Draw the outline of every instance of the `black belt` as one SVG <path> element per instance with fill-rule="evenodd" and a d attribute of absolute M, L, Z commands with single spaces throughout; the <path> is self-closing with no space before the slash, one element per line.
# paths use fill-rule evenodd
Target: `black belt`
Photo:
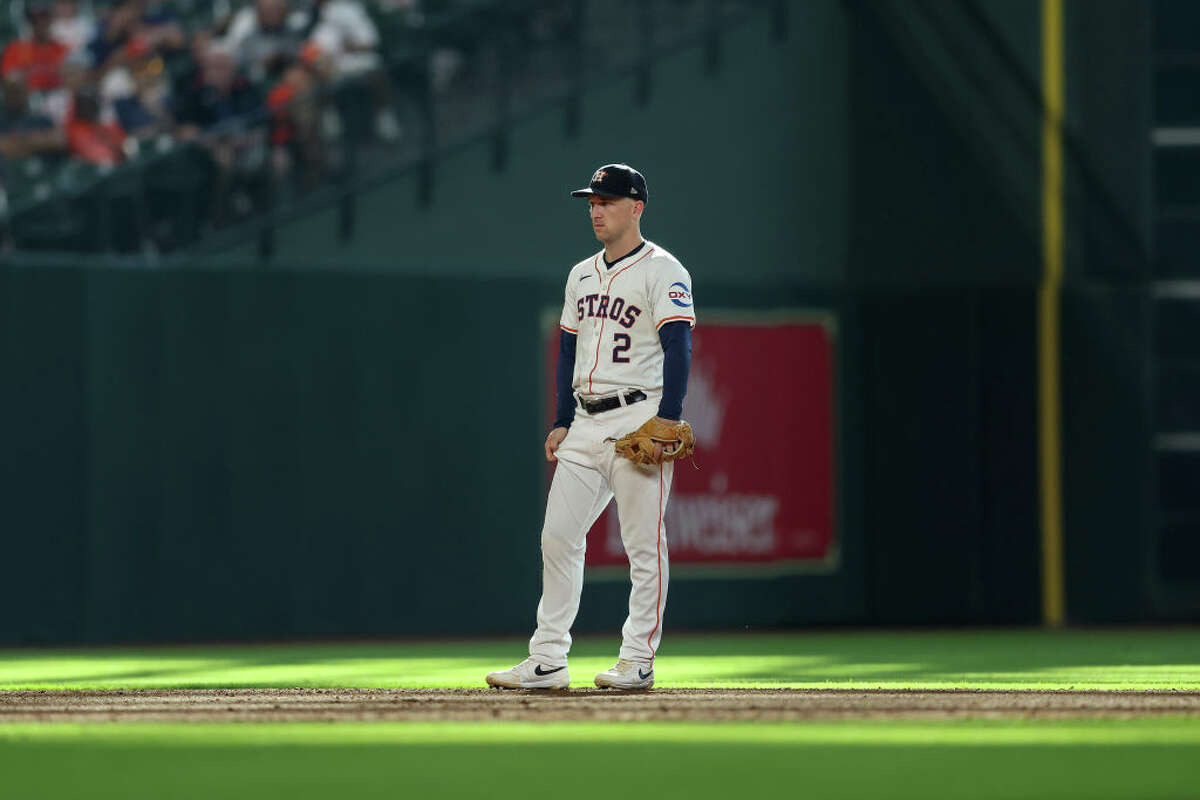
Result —
<path fill-rule="evenodd" d="M 634 390 L 624 395 L 624 404 L 619 396 L 613 396 L 585 402 L 582 397 L 578 398 L 579 404 L 588 414 L 595 414 L 614 409 L 624 405 L 628 405 L 646 399 L 647 395 L 642 390 Z"/>

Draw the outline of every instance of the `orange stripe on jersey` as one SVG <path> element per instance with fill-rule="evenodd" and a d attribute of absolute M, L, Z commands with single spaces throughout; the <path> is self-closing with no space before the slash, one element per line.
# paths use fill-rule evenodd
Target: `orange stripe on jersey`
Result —
<path fill-rule="evenodd" d="M 560 328 L 564 331 L 573 334 L 577 334 L 579 330 L 569 328 L 566 326 L 560 324 Z"/>
<path fill-rule="evenodd" d="M 674 316 L 666 318 L 659 322 L 655 330 L 661 329 L 662 326 L 668 322 L 686 320 L 695 323 L 695 318 L 690 316 L 683 315 L 679 316 Z"/>

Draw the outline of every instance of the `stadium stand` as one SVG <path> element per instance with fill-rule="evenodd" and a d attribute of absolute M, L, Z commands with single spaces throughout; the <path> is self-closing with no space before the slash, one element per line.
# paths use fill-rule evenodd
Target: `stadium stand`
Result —
<path fill-rule="evenodd" d="M 693 0 L 619 1 L 567 0 L 13 0 L 0 15 L 5 105 L 0 110 L 0 245 L 4 250 L 141 254 L 149 257 L 181 251 L 213 234 L 281 213 L 321 191 L 348 194 L 360 176 L 429 168 L 436 155 L 467 139 L 491 136 L 498 166 L 504 159 L 506 125 L 519 115 L 548 102 L 573 102 L 590 75 L 619 67 L 634 69 L 752 3 Z"/>

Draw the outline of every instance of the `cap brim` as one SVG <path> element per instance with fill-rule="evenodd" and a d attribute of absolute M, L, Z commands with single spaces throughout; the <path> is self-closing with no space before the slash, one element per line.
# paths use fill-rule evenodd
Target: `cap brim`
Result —
<path fill-rule="evenodd" d="M 584 197 L 593 195 L 617 199 L 621 199 L 627 196 L 619 194 L 597 191 L 589 187 L 571 192 L 571 197 Z M 629 199 L 640 199 L 638 198 L 632 197 Z"/>

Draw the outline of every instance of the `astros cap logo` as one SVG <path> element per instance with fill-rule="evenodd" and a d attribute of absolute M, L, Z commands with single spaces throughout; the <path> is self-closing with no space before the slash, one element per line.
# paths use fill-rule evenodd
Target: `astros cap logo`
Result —
<path fill-rule="evenodd" d="M 572 197 L 589 197 L 595 195 L 614 198 L 630 197 L 645 203 L 648 199 L 648 191 L 644 177 L 639 172 L 625 164 L 613 163 L 601 166 L 593 172 L 588 187 L 570 192 Z"/>

